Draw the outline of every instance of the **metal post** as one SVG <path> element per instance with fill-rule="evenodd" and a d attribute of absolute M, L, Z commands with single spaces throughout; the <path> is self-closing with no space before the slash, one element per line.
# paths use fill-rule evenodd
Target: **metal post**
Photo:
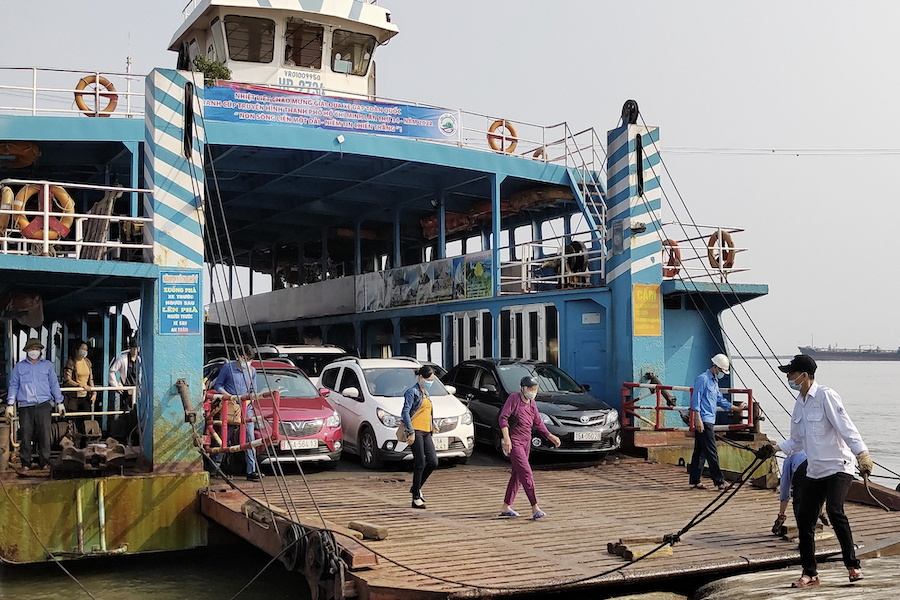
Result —
<path fill-rule="evenodd" d="M 105 501 L 105 482 L 102 478 L 97 480 L 98 505 L 99 527 L 100 550 L 103 554 L 107 551 L 107 547 L 105 533 L 106 526 Z"/>
<path fill-rule="evenodd" d="M 501 271 L 499 247 L 501 218 L 500 201 L 501 187 L 501 183 L 505 176 L 494 173 L 490 176 L 491 185 L 492 205 L 492 241 L 491 245 L 492 255 L 492 277 L 493 285 L 492 296 L 497 298 L 500 294 L 501 286 L 500 275 Z M 499 337 L 494 335 L 494 342 L 495 346 L 494 351 L 496 357 L 499 350 L 498 344 Z"/>
<path fill-rule="evenodd" d="M 446 213 L 445 200 L 446 198 L 445 191 L 442 187 L 438 194 L 438 239 L 437 246 L 438 254 L 437 258 L 442 259 L 446 258 Z"/>
<path fill-rule="evenodd" d="M 362 271 L 361 268 L 361 222 L 357 219 L 354 223 L 354 234 L 355 238 L 354 245 L 354 275 L 360 275 Z"/>
<path fill-rule="evenodd" d="M 82 492 L 82 485 L 76 484 L 75 494 L 76 514 L 77 546 L 77 550 L 78 554 L 84 554 L 84 534 L 83 515 Z"/>
<path fill-rule="evenodd" d="M 44 222 L 43 223 L 43 256 L 49 256 L 49 237 L 50 187 L 47 183 L 42 186 L 40 197 L 41 197 L 43 204 L 42 210 Z"/>
<path fill-rule="evenodd" d="M 101 365 L 103 371 L 110 362 L 109 352 L 110 328 L 111 317 L 109 313 L 109 308 L 107 307 L 103 315 L 103 342 L 102 346 L 103 358 Z M 100 401 L 104 411 L 113 410 L 113 405 L 111 396 L 116 396 L 105 390 L 99 393 L 103 396 Z M 108 416 L 104 414 L 104 429 L 106 428 Z M 103 386 L 107 383 L 103 380 Z M 95 386 L 97 381 L 95 378 Z"/>
<path fill-rule="evenodd" d="M 37 69 L 32 67 L 32 116 L 35 116 L 37 112 Z"/>

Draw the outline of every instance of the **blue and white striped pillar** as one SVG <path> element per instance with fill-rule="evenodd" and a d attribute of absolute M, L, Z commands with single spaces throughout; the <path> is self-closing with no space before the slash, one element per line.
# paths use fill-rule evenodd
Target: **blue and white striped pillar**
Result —
<path fill-rule="evenodd" d="M 606 265 L 606 280 L 613 297 L 612 322 L 615 363 L 613 367 L 618 385 L 625 381 L 638 381 L 648 370 L 664 378 L 661 284 L 662 280 L 661 201 L 659 143 L 659 128 L 636 125 L 624 125 L 608 132 L 607 187 L 607 224 L 609 253 Z"/>
<path fill-rule="evenodd" d="M 186 424 L 183 406 L 175 385 L 178 379 L 185 378 L 195 404 L 202 396 L 203 332 L 202 273 L 203 262 L 204 136 L 202 113 L 203 77 L 197 83 L 175 70 L 155 70 L 146 78 L 145 141 L 145 186 L 153 192 L 144 199 L 145 213 L 153 222 L 144 235 L 152 244 L 152 262 L 161 268 L 157 280 L 148 280 L 142 290 L 140 341 L 143 365 L 143 379 L 139 410 L 144 431 L 142 453 L 155 471 L 195 471 L 201 468 L 198 451 L 193 447 L 190 425 Z M 182 317 L 173 316 L 188 307 L 199 309 Z"/>

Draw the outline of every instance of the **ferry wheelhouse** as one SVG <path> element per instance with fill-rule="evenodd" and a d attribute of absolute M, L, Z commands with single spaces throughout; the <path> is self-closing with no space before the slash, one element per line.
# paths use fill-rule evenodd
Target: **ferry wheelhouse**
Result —
<path fill-rule="evenodd" d="M 492 356 L 531 358 L 555 363 L 613 406 L 622 408 L 623 382 L 689 383 L 726 344 L 718 321 L 722 311 L 767 292 L 765 285 L 734 283 L 737 228 L 664 222 L 658 128 L 642 123 L 635 102 L 626 102 L 620 125 L 601 136 L 596 130 L 572 131 L 566 123 L 547 126 L 495 115 L 382 98 L 376 94 L 374 52 L 398 33 L 388 10 L 372 2 L 348 0 L 206 0 L 190 3 L 169 48 L 177 53 L 177 69 L 158 68 L 148 75 L 0 68 L 0 182 L 7 188 L 0 251 L 6 325 L 4 383 L 29 335 L 43 339 L 47 356 L 60 367 L 74 338 L 88 339 L 100 379 L 135 324 L 144 363 L 137 412 L 140 435 L 133 463 L 40 480 L 4 477 L 40 540 L 21 527 L 5 527 L 0 536 L 0 557 L 13 562 L 45 561 L 48 553 L 76 556 L 186 548 L 206 543 L 196 493 L 209 482 L 193 442 L 198 431 L 185 398 L 200 401 L 204 334 L 276 344 L 331 343 L 369 357 L 423 355 L 448 367 L 467 359 Z M 101 390 L 103 414 L 91 414 L 105 440 L 118 410 L 111 390 Z M 232 72 L 229 80 L 205 81 L 201 68 L 218 63 Z M 20 522 L 6 503 L 0 507 L 4 523 Z"/>

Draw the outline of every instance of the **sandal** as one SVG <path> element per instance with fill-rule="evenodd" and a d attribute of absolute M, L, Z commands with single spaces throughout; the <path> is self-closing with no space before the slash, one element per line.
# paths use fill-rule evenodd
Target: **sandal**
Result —
<path fill-rule="evenodd" d="M 863 574 L 860 568 L 849 568 L 849 582 L 855 582 L 859 580 L 863 579 Z"/>
<path fill-rule="evenodd" d="M 814 585 L 819 585 L 820 581 L 818 576 L 811 577 L 804 574 L 797 581 L 792 583 L 791 586 L 793 588 L 802 588 Z"/>
<path fill-rule="evenodd" d="M 705 484 L 701 483 L 697 483 L 690 486 L 690 489 L 706 490 L 710 489 Z"/>

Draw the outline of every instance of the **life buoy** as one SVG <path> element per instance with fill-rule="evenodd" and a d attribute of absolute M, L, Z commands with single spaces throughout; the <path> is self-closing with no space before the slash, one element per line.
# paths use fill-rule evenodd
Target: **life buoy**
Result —
<path fill-rule="evenodd" d="M 546 148 L 542 146 L 535 150 L 532 156 L 536 159 L 546 160 L 547 158 Z"/>
<path fill-rule="evenodd" d="M 68 234 L 74 218 L 74 202 L 65 189 L 59 186 L 50 186 L 50 194 L 59 210 L 53 210 L 49 212 L 59 212 L 68 213 L 61 220 L 51 216 L 49 223 L 48 240 L 54 240 L 61 239 Z M 14 215 L 16 224 L 22 236 L 31 239 L 43 239 L 43 216 L 37 216 L 31 221 L 21 212 Z M 27 203 L 30 198 L 41 190 L 41 186 L 31 185 L 26 185 L 16 194 L 13 206 L 13 211 L 24 211 Z"/>
<path fill-rule="evenodd" d="M 76 107 L 89 117 L 109 117 L 114 111 L 117 105 L 118 98 L 115 87 L 109 80 L 102 76 L 91 75 L 81 79 L 76 86 L 75 97 Z M 101 110 L 89 108 L 83 98 L 85 96 L 93 97 L 96 94 L 92 91 L 82 91 L 92 84 L 101 86 L 107 90 L 98 94 L 99 96 L 108 99 L 108 104 Z"/>
<path fill-rule="evenodd" d="M 37 145 L 32 142 L 21 142 L 4 142 L 0 143 L 0 162 L 0 166 L 11 168 L 21 168 L 26 167 L 34 163 L 41 153 Z"/>
<path fill-rule="evenodd" d="M 728 269 L 734 266 L 736 253 L 733 240 L 730 234 L 726 231 L 721 231 L 721 263 L 716 251 L 719 247 L 718 243 L 720 231 L 716 231 L 709 239 L 708 244 L 708 258 L 711 266 L 716 269 Z"/>
<path fill-rule="evenodd" d="M 5 210 L 12 210 L 14 197 L 12 190 L 8 186 L 3 186 L 0 189 L 0 209 Z M 0 213 L 0 237 L 5 236 L 11 215 L 10 213 Z"/>
<path fill-rule="evenodd" d="M 662 241 L 664 261 L 666 266 L 663 270 L 663 276 L 669 278 L 675 277 L 680 272 L 681 260 L 680 250 L 676 241 L 669 239 Z"/>
<path fill-rule="evenodd" d="M 513 153 L 518 143 L 517 133 L 513 125 L 505 119 L 498 119 L 492 123 L 489 129 L 488 138 L 489 145 L 493 150 L 508 153 Z M 499 135 L 496 132 L 502 128 L 508 133 Z M 509 146 L 504 145 L 509 141 Z"/>

